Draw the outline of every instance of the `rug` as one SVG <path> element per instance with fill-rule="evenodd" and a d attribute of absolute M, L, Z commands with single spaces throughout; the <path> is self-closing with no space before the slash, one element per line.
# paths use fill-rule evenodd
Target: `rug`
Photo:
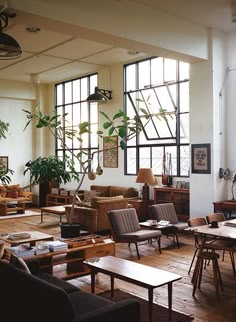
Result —
<path fill-rule="evenodd" d="M 145 300 L 141 298 L 135 296 L 129 293 L 128 293 L 118 289 L 114 290 L 114 296 L 112 299 L 110 291 L 106 291 L 102 293 L 98 294 L 98 295 L 113 301 L 114 302 L 118 302 L 125 299 L 134 299 L 138 300 L 141 305 L 141 317 L 140 322 L 149 322 L 148 315 L 148 302 Z M 168 322 L 168 309 L 162 306 L 155 304 L 153 306 L 153 321 L 160 322 Z M 176 311 L 172 311 L 172 322 L 187 322 L 192 321 L 194 320 L 193 316 L 184 314 Z"/>
<path fill-rule="evenodd" d="M 0 220 L 9 219 L 20 218 L 27 217 L 36 216 L 40 216 L 40 213 L 38 212 L 33 211 L 29 210 L 27 210 L 26 209 L 25 214 L 12 214 L 4 216 L 0 216 Z"/>

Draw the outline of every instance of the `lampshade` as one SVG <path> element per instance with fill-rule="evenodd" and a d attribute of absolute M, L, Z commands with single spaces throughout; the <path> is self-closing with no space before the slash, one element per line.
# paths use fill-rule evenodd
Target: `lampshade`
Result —
<path fill-rule="evenodd" d="M 95 92 L 94 94 L 90 94 L 87 99 L 88 102 L 107 103 L 112 97 L 111 96 L 112 91 L 108 90 L 100 89 L 97 87 L 95 87 Z"/>
<path fill-rule="evenodd" d="M 136 179 L 136 183 L 144 183 L 143 187 L 142 188 L 142 199 L 145 200 L 149 200 L 149 188 L 148 184 L 152 185 L 156 183 L 156 181 L 151 168 L 142 168 L 140 169 L 139 170 L 138 175 Z"/>
<path fill-rule="evenodd" d="M 20 57 L 22 53 L 22 50 L 20 46 L 16 40 L 7 34 L 0 32 L 0 59 L 11 59 Z"/>
<path fill-rule="evenodd" d="M 155 184 L 156 181 L 151 168 L 140 168 L 136 179 L 136 183 L 146 183 L 150 185 L 151 185 Z"/>

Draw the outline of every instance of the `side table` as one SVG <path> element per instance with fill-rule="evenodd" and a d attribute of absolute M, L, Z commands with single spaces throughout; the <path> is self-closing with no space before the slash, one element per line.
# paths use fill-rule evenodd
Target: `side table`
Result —
<path fill-rule="evenodd" d="M 131 204 L 136 210 L 139 220 L 139 222 L 143 222 L 149 219 L 150 219 L 149 207 L 151 204 L 152 206 L 154 202 L 155 201 L 151 200 L 134 199 L 130 200 L 129 199 L 129 204 Z"/>

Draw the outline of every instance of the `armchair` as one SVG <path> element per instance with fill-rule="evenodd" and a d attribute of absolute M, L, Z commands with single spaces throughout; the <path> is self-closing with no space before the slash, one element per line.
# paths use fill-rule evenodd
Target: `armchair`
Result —
<path fill-rule="evenodd" d="M 134 243 L 136 248 L 138 260 L 140 257 L 138 247 L 138 242 L 149 240 L 153 238 L 157 239 L 160 254 L 161 252 L 160 240 L 161 236 L 161 231 L 155 230 L 149 230 L 141 229 L 139 223 L 137 214 L 136 209 L 132 208 L 127 208 L 129 209 L 125 209 L 113 210 L 108 212 L 108 216 L 111 224 L 113 240 L 116 242 L 124 243 L 128 243 L 130 246 L 130 243 Z"/>
<path fill-rule="evenodd" d="M 164 230 L 163 229 L 163 234 L 170 235 L 172 235 L 174 240 L 177 244 L 178 248 L 180 248 L 178 236 L 178 233 L 182 231 L 188 227 L 188 224 L 184 222 L 179 221 L 176 213 L 175 208 L 173 203 L 166 203 L 164 204 L 157 204 L 149 206 L 150 211 L 151 219 L 154 219 L 158 221 L 162 220 L 169 221 L 169 223 L 173 226 L 169 228 Z"/>

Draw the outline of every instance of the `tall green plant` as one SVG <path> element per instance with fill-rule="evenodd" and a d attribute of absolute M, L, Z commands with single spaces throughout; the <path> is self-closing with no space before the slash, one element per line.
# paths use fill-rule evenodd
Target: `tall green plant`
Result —
<path fill-rule="evenodd" d="M 9 123 L 4 122 L 0 120 L 0 139 L 6 139 L 6 133 L 8 132 L 9 128 L 10 124 L 9 126 Z"/>

